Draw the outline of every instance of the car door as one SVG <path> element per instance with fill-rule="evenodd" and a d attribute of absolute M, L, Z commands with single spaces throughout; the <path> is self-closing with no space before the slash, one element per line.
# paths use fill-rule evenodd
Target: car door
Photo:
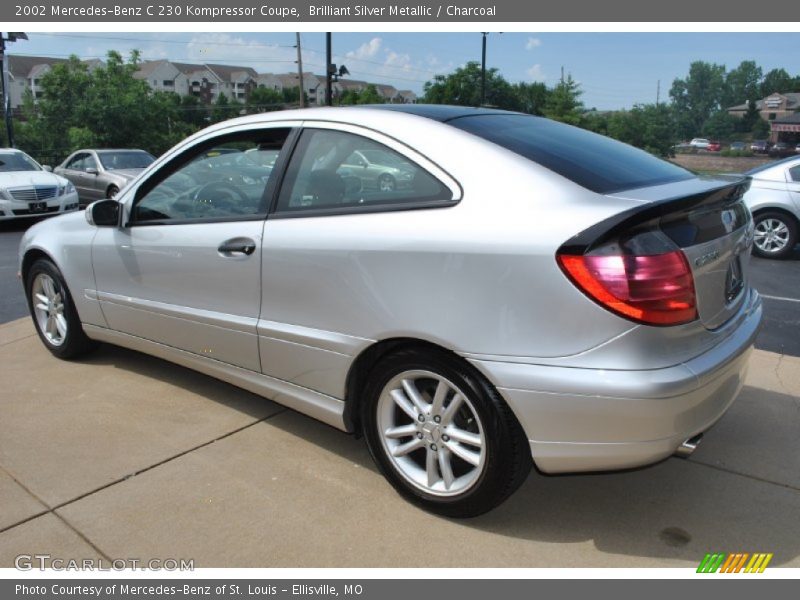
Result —
<path fill-rule="evenodd" d="M 83 169 L 86 182 L 87 196 L 90 201 L 94 201 L 105 197 L 105 189 L 102 182 L 102 177 L 99 162 L 94 152 L 88 153 L 83 161 Z"/>
<path fill-rule="evenodd" d="M 81 204 L 87 204 L 91 196 L 87 187 L 89 182 L 88 175 L 85 171 L 85 160 L 89 155 L 85 152 L 81 152 L 72 156 L 65 164 L 62 175 L 72 182 L 75 187 L 80 199 Z"/>
<path fill-rule="evenodd" d="M 257 372 L 261 370 L 256 329 L 261 299 L 261 262 L 263 226 L 278 170 L 264 168 L 263 176 L 256 178 L 250 165 L 244 175 L 231 168 L 215 178 L 198 178 L 197 173 L 213 172 L 207 161 L 219 150 L 241 151 L 261 147 L 282 148 L 292 128 L 285 126 L 269 128 L 227 131 L 202 140 L 170 158 L 134 188 L 123 193 L 124 227 L 98 229 L 92 252 L 98 298 L 109 328 Z"/>
<path fill-rule="evenodd" d="M 787 176 L 787 187 L 791 198 L 794 204 L 797 216 L 800 218 L 800 164 L 788 169 Z"/>

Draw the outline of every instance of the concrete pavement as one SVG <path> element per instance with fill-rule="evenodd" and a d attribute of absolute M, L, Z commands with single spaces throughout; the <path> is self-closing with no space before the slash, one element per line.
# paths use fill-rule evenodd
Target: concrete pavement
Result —
<path fill-rule="evenodd" d="M 16 555 L 43 553 L 57 558 L 194 559 L 196 567 L 323 567 L 576 566 L 593 567 L 696 566 L 707 551 L 774 552 L 772 567 L 800 565 L 800 358 L 755 351 L 746 388 L 725 418 L 710 432 L 691 460 L 673 458 L 652 467 L 621 473 L 545 477 L 535 471 L 513 497 L 493 513 L 468 521 L 451 521 L 426 514 L 400 499 L 375 469 L 361 441 L 259 397 L 191 371 L 131 351 L 105 346 L 86 360 L 65 363 L 50 356 L 39 341 L 28 318 L 0 325 L 0 567 L 11 567 Z"/>

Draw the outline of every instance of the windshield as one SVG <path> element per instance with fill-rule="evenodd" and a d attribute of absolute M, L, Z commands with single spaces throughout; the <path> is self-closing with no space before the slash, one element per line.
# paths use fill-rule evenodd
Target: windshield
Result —
<path fill-rule="evenodd" d="M 694 178 L 691 172 L 634 147 L 595 133 L 544 118 L 512 114 L 495 114 L 470 116 L 449 120 L 448 124 L 495 143 L 551 170 L 581 186 L 602 194 Z"/>
<path fill-rule="evenodd" d="M 140 151 L 135 152 L 129 151 L 123 152 L 99 152 L 98 155 L 103 166 L 107 170 L 136 169 L 143 169 L 150 165 L 155 160 L 153 156 L 146 152 Z"/>
<path fill-rule="evenodd" d="M 13 152 L 11 153 L 0 153 L 0 172 L 25 171 L 39 171 L 43 169 L 31 158 L 21 152 Z"/>

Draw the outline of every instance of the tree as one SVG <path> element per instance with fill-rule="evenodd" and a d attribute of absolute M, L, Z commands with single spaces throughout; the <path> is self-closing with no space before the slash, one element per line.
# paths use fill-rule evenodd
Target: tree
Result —
<path fill-rule="evenodd" d="M 200 101 L 199 97 L 189 94 L 181 97 L 179 107 L 181 119 L 186 124 L 199 128 L 207 125 L 210 115 L 207 107 Z"/>
<path fill-rule="evenodd" d="M 526 113 L 543 116 L 550 92 L 545 84 L 541 82 L 525 83 L 527 82 L 520 82 L 512 85 L 512 91 L 515 96 L 519 110 Z"/>
<path fill-rule="evenodd" d="M 685 138 L 694 137 L 701 131 L 705 122 L 713 113 L 721 108 L 725 87 L 725 66 L 697 61 L 691 64 L 689 74 L 686 79 L 675 79 L 669 92 L 677 119 L 678 133 Z"/>
<path fill-rule="evenodd" d="M 726 75 L 725 82 L 725 87 L 722 104 L 723 109 L 736 105 L 742 104 L 749 101 L 754 101 L 760 98 L 761 87 L 760 86 L 763 75 L 762 69 L 753 61 L 743 61 L 737 68 L 732 70 Z"/>
<path fill-rule="evenodd" d="M 719 110 L 711 115 L 704 124 L 702 131 L 703 135 L 713 139 L 730 139 L 733 135 L 740 123 L 740 119 L 730 115 L 724 110 Z"/>
<path fill-rule="evenodd" d="M 789 75 L 786 70 L 782 68 L 770 70 L 765 76 L 761 84 L 761 98 L 766 97 L 774 93 L 782 93 L 800 91 L 800 82 L 797 81 L 800 77 L 794 78 Z"/>
<path fill-rule="evenodd" d="M 431 80 L 424 84 L 424 102 L 435 104 L 451 104 L 465 106 L 479 106 L 481 102 L 481 67 L 479 62 L 471 61 L 447 75 L 437 75 Z M 509 110 L 518 110 L 519 106 L 517 98 L 511 85 L 502 76 L 496 68 L 486 69 L 486 105 Z"/>
<path fill-rule="evenodd" d="M 233 118 L 239 116 L 242 109 L 242 104 L 235 99 L 231 100 L 228 99 L 227 95 L 221 92 L 212 105 L 211 114 L 211 122 L 214 123 Z"/>
<path fill-rule="evenodd" d="M 578 83 L 574 81 L 571 75 L 568 75 L 566 79 L 562 79 L 549 93 L 547 99 L 544 109 L 544 115 L 552 119 L 574 125 L 580 125 L 583 117 L 583 104 L 580 100 L 582 92 Z"/>
<path fill-rule="evenodd" d="M 751 99 L 747 104 L 747 109 L 745 113 L 741 118 L 737 126 L 737 130 L 740 132 L 747 133 L 751 132 L 756 124 L 761 118 L 760 112 L 757 106 L 756 101 Z"/>
<path fill-rule="evenodd" d="M 266 112 L 280 110 L 284 108 L 284 98 L 282 92 L 263 86 L 259 86 L 251 91 L 248 97 L 246 109 L 249 113 Z"/>
<path fill-rule="evenodd" d="M 669 107 L 663 104 L 635 105 L 630 111 L 617 111 L 608 117 L 608 135 L 623 142 L 636 146 L 656 155 L 664 157 L 671 156 L 676 139 L 675 124 L 672 111 Z"/>

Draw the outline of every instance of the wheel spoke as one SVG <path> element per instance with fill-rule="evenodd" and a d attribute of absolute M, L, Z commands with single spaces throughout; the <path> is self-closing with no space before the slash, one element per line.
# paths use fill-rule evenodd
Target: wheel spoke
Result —
<path fill-rule="evenodd" d="M 410 441 L 400 445 L 396 447 L 392 450 L 392 455 L 396 457 L 400 457 L 405 455 L 419 448 L 424 447 L 425 443 L 424 441 L 420 439 L 415 438 Z"/>
<path fill-rule="evenodd" d="M 456 413 L 457 413 L 463 402 L 463 397 L 457 392 L 453 397 L 442 415 L 441 422 L 443 426 L 448 425 L 452 420 Z"/>
<path fill-rule="evenodd" d="M 426 454 L 426 470 L 428 487 L 433 487 L 436 482 L 440 479 L 437 467 L 438 465 L 438 457 L 437 452 L 429 448 Z"/>
<path fill-rule="evenodd" d="M 65 318 L 61 313 L 55 316 L 55 321 L 59 336 L 62 338 L 66 336 L 67 330 L 67 323 Z"/>
<path fill-rule="evenodd" d="M 436 415 L 441 415 L 442 410 L 445 399 L 449 390 L 449 386 L 443 381 L 439 381 L 431 405 L 431 414 Z"/>
<path fill-rule="evenodd" d="M 482 447 L 482 443 L 480 435 L 454 427 L 450 427 L 446 429 L 446 434 L 453 440 L 471 445 L 475 447 Z"/>
<path fill-rule="evenodd" d="M 429 406 L 424 400 L 411 379 L 403 379 L 401 383 L 406 395 L 411 401 L 420 414 L 428 414 Z"/>
<path fill-rule="evenodd" d="M 416 425 L 412 423 L 407 425 L 394 427 L 387 429 L 384 434 L 388 438 L 394 439 L 412 436 L 416 433 Z"/>
<path fill-rule="evenodd" d="M 395 389 L 390 392 L 390 394 L 395 403 L 412 419 L 416 422 L 418 414 L 414 407 L 401 390 Z"/>
<path fill-rule="evenodd" d="M 37 293 L 33 295 L 35 296 L 35 298 L 40 302 L 45 304 L 49 301 L 46 295 L 42 293 Z"/>
<path fill-rule="evenodd" d="M 450 461 L 450 453 L 448 449 L 443 447 L 438 450 L 438 459 L 439 467 L 446 490 L 450 488 L 454 480 L 452 468 Z"/>
<path fill-rule="evenodd" d="M 44 291 L 51 303 L 54 299 L 56 294 L 53 284 L 52 280 L 48 277 L 44 277 L 42 280 L 42 286 Z"/>
<path fill-rule="evenodd" d="M 445 443 L 446 447 L 454 454 L 466 462 L 474 466 L 478 466 L 480 462 L 480 454 L 476 452 L 469 450 L 457 443 L 449 441 Z"/>
<path fill-rule="evenodd" d="M 50 335 L 50 336 L 54 336 L 56 332 L 56 321 L 53 316 L 49 316 L 47 320 L 46 329 L 46 333 Z"/>

